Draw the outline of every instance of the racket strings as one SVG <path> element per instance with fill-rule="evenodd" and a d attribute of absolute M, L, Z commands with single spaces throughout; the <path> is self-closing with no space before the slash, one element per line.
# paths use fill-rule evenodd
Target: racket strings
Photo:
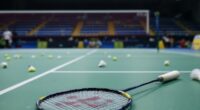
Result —
<path fill-rule="evenodd" d="M 128 103 L 129 100 L 123 96 L 119 94 L 111 92 L 103 91 L 81 91 L 79 92 L 75 92 L 73 93 L 60 95 L 46 100 L 40 104 L 41 107 L 49 110 L 106 110 L 104 109 L 110 110 L 114 110 L 119 109 Z"/>
<path fill-rule="evenodd" d="M 95 108 L 96 109 L 102 108 L 102 106 L 99 105 L 98 106 L 92 106 L 92 109 L 91 110 L 93 110 Z M 63 106 L 66 106 L 64 104 L 61 104 L 59 103 L 59 105 L 61 105 L 60 109 L 65 108 Z M 84 106 L 81 106 L 81 109 L 84 109 L 85 108 L 85 109 L 90 109 L 86 106 L 85 107 Z M 67 106 L 70 107 L 71 109 L 76 110 L 75 108 L 77 107 L 74 108 L 74 106 L 73 107 Z M 57 101 L 52 101 L 53 103 Z M 91 99 L 93 99 L 92 97 Z M 79 110 L 78 108 L 77 110 Z M 94 97 L 95 98 L 95 97 Z M 52 105 L 52 104 L 51 104 Z M 54 105 L 53 105 L 54 106 Z M 105 105 L 104 106 L 105 106 Z M 84 107 L 84 108 L 83 107 Z M 91 107 L 90 108 L 91 108 Z"/>

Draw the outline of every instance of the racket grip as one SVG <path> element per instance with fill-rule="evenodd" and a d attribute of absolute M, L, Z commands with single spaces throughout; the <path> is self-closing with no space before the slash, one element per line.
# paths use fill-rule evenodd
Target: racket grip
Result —
<path fill-rule="evenodd" d="M 180 72 L 178 71 L 172 71 L 167 73 L 166 73 L 159 76 L 158 75 L 158 79 L 162 82 L 165 82 L 177 79 L 180 75 Z"/>

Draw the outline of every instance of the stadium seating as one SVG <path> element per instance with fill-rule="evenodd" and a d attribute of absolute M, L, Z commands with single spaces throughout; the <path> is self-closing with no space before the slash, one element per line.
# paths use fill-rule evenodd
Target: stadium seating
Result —
<path fill-rule="evenodd" d="M 77 21 L 76 18 L 76 16 L 74 16 L 59 14 L 61 15 L 53 15 L 52 19 L 48 21 L 48 23 L 42 28 L 37 32 L 37 35 L 42 36 L 69 36 L 71 35 L 75 25 Z"/>
<path fill-rule="evenodd" d="M 116 29 L 116 34 L 119 35 L 145 35 L 145 31 L 143 27 L 141 25 L 137 24 L 129 23 L 128 24 L 121 22 L 123 21 L 119 21 L 115 23 Z"/>
<path fill-rule="evenodd" d="M 87 20 L 89 21 L 85 21 L 84 24 L 84 25 L 81 31 L 81 35 L 100 35 L 104 34 L 104 35 L 109 32 L 108 31 L 107 27 L 108 29 L 107 22 L 103 21 L 93 21 Z"/>
<path fill-rule="evenodd" d="M 186 26 L 191 30 L 192 30 L 192 32 L 196 34 L 200 33 L 200 25 L 198 24 L 186 21 L 183 21 Z"/>
<path fill-rule="evenodd" d="M 59 21 L 55 20 L 57 21 L 53 20 L 55 21 L 51 21 L 47 23 L 44 27 L 37 32 L 37 35 L 42 36 L 67 36 L 71 35 L 73 28 L 73 24 L 70 23 L 72 22 L 65 20 L 57 20 Z"/>
<path fill-rule="evenodd" d="M 16 32 L 18 36 L 26 36 L 27 35 L 30 30 L 31 32 L 31 29 L 40 21 L 34 20 L 20 20 L 16 21 L 16 23 L 10 26 L 9 29 Z"/>
<path fill-rule="evenodd" d="M 150 23 L 152 27 L 156 32 L 156 33 L 159 33 L 159 35 L 164 35 L 166 34 L 182 36 L 183 34 L 183 36 L 187 34 L 185 30 L 184 30 L 176 24 L 175 20 L 174 19 L 166 18 L 161 18 L 160 20 L 160 24 L 159 28 L 160 26 L 159 32 L 157 32 L 159 30 L 156 30 L 156 25 L 155 21 L 156 22 L 154 18 L 152 18 L 151 21 L 151 23 Z"/>
<path fill-rule="evenodd" d="M 145 20 L 139 19 L 134 19 L 134 16 L 118 14 L 112 14 L 106 17 L 105 15 L 99 14 L 86 15 L 82 14 L 26 14 L 22 14 L 18 15 L 12 14 L 9 14 L 5 15 L 0 15 L 1 19 L 0 20 L 0 33 L 2 33 L 3 29 L 9 28 L 10 30 L 15 31 L 18 35 L 19 36 L 29 36 L 33 35 L 40 36 L 69 36 L 74 35 L 87 36 L 92 35 L 96 36 L 101 35 L 136 35 L 146 35 L 145 26 L 144 24 Z M 178 36 L 182 36 L 190 34 L 192 34 L 187 31 L 187 28 L 182 27 L 176 20 L 169 18 L 161 18 L 160 21 L 160 27 L 159 32 L 157 32 L 154 18 L 150 18 L 150 24 L 151 30 L 162 35 L 169 34 Z M 184 25 L 188 27 L 192 32 L 197 33 L 198 33 L 200 29 L 200 25 L 197 25 L 194 23 L 184 21 Z M 80 29 L 78 29 L 75 32 L 77 25 L 81 25 L 80 21 L 82 21 L 82 26 L 79 26 Z M 42 22 L 44 24 L 41 26 Z M 40 28 L 36 27 L 40 26 Z M 32 32 L 32 34 L 29 33 Z M 74 32 L 75 34 L 72 33 Z"/>

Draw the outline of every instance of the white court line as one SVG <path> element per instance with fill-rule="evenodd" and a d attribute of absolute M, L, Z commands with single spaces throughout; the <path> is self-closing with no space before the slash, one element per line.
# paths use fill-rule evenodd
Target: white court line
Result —
<path fill-rule="evenodd" d="M 173 54 L 186 55 L 187 56 L 200 57 L 200 54 L 198 53 L 189 53 L 183 52 L 169 51 L 161 51 L 161 53 Z"/>
<path fill-rule="evenodd" d="M 16 89 L 27 84 L 31 82 L 47 75 L 57 70 L 69 65 L 78 61 L 86 57 L 87 56 L 92 54 L 96 52 L 97 51 L 96 49 L 91 51 L 90 51 L 83 55 L 69 61 L 63 64 L 53 68 L 49 70 L 38 75 L 26 80 L 16 84 L 0 91 L 0 95 L 2 95 L 6 93 Z"/>
<path fill-rule="evenodd" d="M 109 73 L 122 74 L 127 73 L 138 74 L 136 73 L 141 74 L 156 73 L 162 73 L 160 74 L 165 73 L 170 71 L 55 71 L 52 73 L 56 74 L 55 73 L 63 74 L 72 73 L 82 73 L 80 74 L 88 73 L 92 73 L 96 74 L 101 73 Z M 181 73 L 189 73 L 192 71 L 178 71 Z"/>
<path fill-rule="evenodd" d="M 83 51 L 79 51 L 81 50 L 88 51 L 90 49 L 66 49 L 68 50 L 64 49 L 55 48 L 53 49 L 22 49 L 18 48 L 20 49 L 0 49 L 0 53 L 3 54 L 3 53 L 14 54 L 18 53 L 19 55 L 19 53 L 22 54 L 26 53 L 24 54 L 29 53 L 27 54 L 32 53 L 37 53 L 35 52 L 44 53 L 59 52 L 62 53 L 71 52 L 71 51 L 75 53 L 79 53 Z"/>

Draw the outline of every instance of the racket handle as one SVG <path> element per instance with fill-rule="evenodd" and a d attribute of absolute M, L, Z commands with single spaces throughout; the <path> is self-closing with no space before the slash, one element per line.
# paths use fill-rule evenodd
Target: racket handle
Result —
<path fill-rule="evenodd" d="M 180 73 L 179 71 L 173 71 L 166 73 L 159 76 L 158 77 L 157 79 L 144 83 L 137 86 L 131 87 L 123 90 L 121 91 L 127 92 L 131 90 L 133 90 L 141 87 L 155 82 L 165 82 L 177 79 L 179 77 Z"/>
<path fill-rule="evenodd" d="M 180 72 L 178 71 L 173 71 L 166 73 L 159 76 L 158 75 L 158 80 L 159 78 L 161 82 L 165 82 L 177 79 L 180 75 Z"/>

